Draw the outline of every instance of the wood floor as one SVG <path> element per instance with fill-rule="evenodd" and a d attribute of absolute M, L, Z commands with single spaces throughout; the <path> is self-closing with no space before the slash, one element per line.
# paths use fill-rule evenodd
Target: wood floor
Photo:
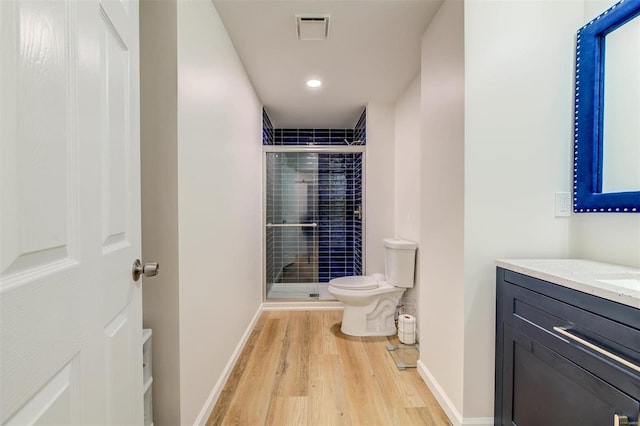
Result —
<path fill-rule="evenodd" d="M 415 369 L 398 370 L 386 347 L 390 343 L 398 345 L 397 337 L 373 337 L 362 338 L 346 336 L 339 331 L 343 311 L 267 311 L 261 315 L 206 425 L 355 425 L 451 425 L 447 418 Z"/>

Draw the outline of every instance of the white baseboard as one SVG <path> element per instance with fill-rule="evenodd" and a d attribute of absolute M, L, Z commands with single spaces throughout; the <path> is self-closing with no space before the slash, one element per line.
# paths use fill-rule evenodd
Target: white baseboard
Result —
<path fill-rule="evenodd" d="M 435 378 L 431 373 L 422 360 L 418 360 L 417 365 L 417 370 L 420 376 L 437 400 L 445 413 L 454 426 L 494 426 L 494 419 L 489 417 L 485 418 L 464 418 L 457 409 Z"/>
<path fill-rule="evenodd" d="M 252 331 L 259 317 L 263 310 L 261 304 L 245 331 L 227 363 L 222 373 L 195 421 L 193 425 L 204 425 L 210 416 L 221 393 Z"/>
<path fill-rule="evenodd" d="M 465 426 L 494 426 L 494 418 L 467 418 L 463 419 L 463 421 L 462 425 Z"/>
<path fill-rule="evenodd" d="M 458 411 L 452 402 L 437 381 L 430 372 L 422 360 L 418 360 L 417 365 L 417 370 L 420 376 L 435 397 L 438 402 L 451 422 L 453 426 L 462 426 L 462 416 Z"/>
<path fill-rule="evenodd" d="M 328 310 L 343 309 L 344 305 L 338 301 L 289 301 L 285 302 L 264 302 L 262 305 L 262 310 L 265 311 L 298 310 Z"/>

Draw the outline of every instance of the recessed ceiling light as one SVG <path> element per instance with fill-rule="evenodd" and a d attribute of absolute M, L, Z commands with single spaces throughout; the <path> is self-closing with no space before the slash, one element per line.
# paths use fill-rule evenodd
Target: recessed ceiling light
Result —
<path fill-rule="evenodd" d="M 307 86 L 311 88 L 317 88 L 321 86 L 322 84 L 323 83 L 319 80 L 315 79 L 311 79 L 306 82 Z"/>

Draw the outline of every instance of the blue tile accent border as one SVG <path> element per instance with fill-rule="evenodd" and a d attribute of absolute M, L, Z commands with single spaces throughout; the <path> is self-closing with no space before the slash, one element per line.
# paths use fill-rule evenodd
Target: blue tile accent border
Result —
<path fill-rule="evenodd" d="M 303 128 L 299 129 L 274 129 L 274 145 L 307 146 L 327 145 L 332 146 L 341 145 L 343 146 L 350 145 L 353 140 L 353 129 L 308 129 Z"/>
<path fill-rule="evenodd" d="M 335 146 L 366 145 L 366 108 L 362 113 L 354 129 L 320 129 L 298 128 L 273 128 L 272 124 L 265 109 L 263 107 L 263 136 L 262 145 L 269 145 L 304 146 Z"/>

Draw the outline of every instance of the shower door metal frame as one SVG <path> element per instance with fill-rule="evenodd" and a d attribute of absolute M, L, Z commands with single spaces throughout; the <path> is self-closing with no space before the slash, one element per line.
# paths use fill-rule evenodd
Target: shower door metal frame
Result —
<path fill-rule="evenodd" d="M 266 163 L 267 153 L 292 153 L 292 152 L 325 154 L 326 153 L 336 153 L 341 154 L 358 153 L 362 153 L 362 168 L 361 172 L 363 177 L 362 181 L 361 192 L 362 204 L 360 209 L 362 228 L 362 246 L 361 250 L 362 254 L 362 272 L 366 271 L 366 199 L 365 195 L 366 191 L 366 146 L 362 145 L 358 146 L 324 146 L 312 145 L 308 146 L 290 145 L 264 145 L 262 157 L 262 279 L 262 298 L 263 302 L 270 302 L 267 298 L 267 251 L 266 231 L 267 227 L 267 202 L 266 197 L 267 187 L 267 165 Z M 313 299 L 308 299 L 303 302 L 317 302 Z M 278 299 L 277 301 L 287 301 L 287 299 Z"/>

